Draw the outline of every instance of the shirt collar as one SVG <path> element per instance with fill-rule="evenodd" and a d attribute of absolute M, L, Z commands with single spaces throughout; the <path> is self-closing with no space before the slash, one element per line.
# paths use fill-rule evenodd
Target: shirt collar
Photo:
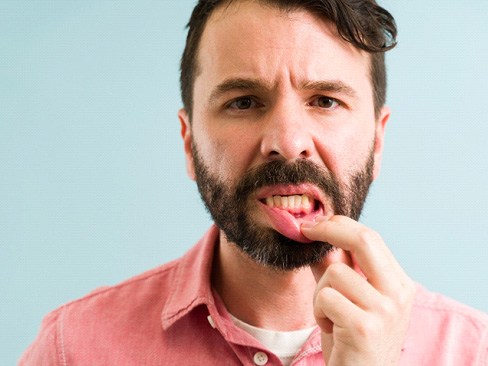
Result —
<path fill-rule="evenodd" d="M 177 263 L 171 279 L 174 285 L 168 295 L 168 300 L 163 309 L 161 316 L 162 326 L 166 330 L 179 320 L 187 315 L 198 306 L 206 305 L 216 326 L 228 341 L 238 344 L 250 346 L 257 348 L 261 347 L 260 343 L 248 333 L 241 329 L 236 327 L 224 304 L 217 293 L 212 290 L 211 280 L 212 264 L 215 250 L 219 236 L 219 230 L 214 224 L 191 250 L 186 253 Z M 307 343 L 308 350 L 306 353 L 321 351 L 320 344 L 320 332 L 318 326 Z"/>
<path fill-rule="evenodd" d="M 218 239 L 219 231 L 214 224 L 191 250 L 185 255 L 181 259 L 178 263 L 172 279 L 174 284 L 168 296 L 168 300 L 162 312 L 161 317 L 163 328 L 167 329 L 177 321 L 189 313 L 196 307 L 203 304 L 214 307 L 215 303 L 211 288 L 211 274 L 214 251 Z"/>

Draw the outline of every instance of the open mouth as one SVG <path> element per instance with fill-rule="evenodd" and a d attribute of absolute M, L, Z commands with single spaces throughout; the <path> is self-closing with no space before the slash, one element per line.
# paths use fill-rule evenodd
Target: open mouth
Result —
<path fill-rule="evenodd" d="M 258 199 L 262 210 L 267 218 L 268 224 L 275 230 L 285 236 L 295 241 L 306 243 L 312 242 L 301 233 L 300 226 L 303 222 L 312 221 L 318 216 L 323 216 L 328 210 L 326 204 L 325 199 L 316 187 L 309 185 L 299 185 L 297 186 L 281 186 L 267 187 L 265 190 L 261 191 Z"/>

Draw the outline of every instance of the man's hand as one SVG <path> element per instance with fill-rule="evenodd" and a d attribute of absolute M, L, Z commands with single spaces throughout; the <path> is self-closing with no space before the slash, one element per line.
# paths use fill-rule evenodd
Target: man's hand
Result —
<path fill-rule="evenodd" d="M 334 216 L 328 220 L 321 221 L 313 225 L 302 224 L 302 232 L 308 239 L 327 242 L 338 248 L 321 263 L 312 268 L 317 281 L 317 286 L 314 297 L 314 313 L 317 323 L 322 330 L 322 349 L 327 366 L 347 365 L 362 366 L 377 366 L 398 365 L 403 344 L 408 327 L 415 290 L 413 282 L 402 269 L 378 234 L 365 226 L 349 218 L 342 216 Z"/>

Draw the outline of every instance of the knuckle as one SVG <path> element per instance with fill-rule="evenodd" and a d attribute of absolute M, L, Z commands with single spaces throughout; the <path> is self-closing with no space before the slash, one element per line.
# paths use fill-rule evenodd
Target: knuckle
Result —
<path fill-rule="evenodd" d="M 326 276 L 330 279 L 332 280 L 334 279 L 341 278 L 343 275 L 347 265 L 343 263 L 339 262 L 335 262 L 337 263 L 333 263 L 327 268 L 326 272 Z"/>
<path fill-rule="evenodd" d="M 357 334 L 362 338 L 368 338 L 375 335 L 379 332 L 377 322 L 371 317 L 367 317 L 361 321 L 356 324 L 356 326 Z"/>
<path fill-rule="evenodd" d="M 329 303 L 334 296 L 334 291 L 332 288 L 328 287 L 324 287 L 322 288 L 316 292 L 315 297 L 315 302 L 314 300 L 315 307 L 321 307 Z"/>
<path fill-rule="evenodd" d="M 359 231 L 358 235 L 360 243 L 364 246 L 371 246 L 378 242 L 382 240 L 381 236 L 375 231 L 368 228 L 363 228 Z"/>
<path fill-rule="evenodd" d="M 391 319 L 396 318 L 397 315 L 399 310 L 399 307 L 397 307 L 396 303 L 395 303 L 389 299 L 384 301 L 383 301 L 379 304 L 378 309 L 382 315 L 383 319 Z"/>

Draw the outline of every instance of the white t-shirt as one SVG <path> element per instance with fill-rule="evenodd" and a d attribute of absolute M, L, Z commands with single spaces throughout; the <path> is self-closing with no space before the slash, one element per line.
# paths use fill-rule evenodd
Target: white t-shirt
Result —
<path fill-rule="evenodd" d="M 250 334 L 269 350 L 279 357 L 282 362 L 285 366 L 289 366 L 293 359 L 316 327 L 309 328 L 295 331 L 274 331 L 255 327 L 240 320 L 231 315 L 234 324 Z"/>

